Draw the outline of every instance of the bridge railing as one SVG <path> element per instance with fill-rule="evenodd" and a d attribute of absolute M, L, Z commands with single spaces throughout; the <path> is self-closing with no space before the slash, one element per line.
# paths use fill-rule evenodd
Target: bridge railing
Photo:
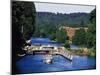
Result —
<path fill-rule="evenodd" d="M 35 51 L 49 51 L 49 54 L 59 54 L 71 60 L 72 60 L 73 56 L 72 53 L 65 48 L 64 47 L 60 47 L 57 49 L 44 48 L 40 47 L 42 48 L 38 47 L 35 47 L 37 48 L 30 46 L 31 47 L 27 48 L 27 52 L 30 52 L 28 53 Z"/>

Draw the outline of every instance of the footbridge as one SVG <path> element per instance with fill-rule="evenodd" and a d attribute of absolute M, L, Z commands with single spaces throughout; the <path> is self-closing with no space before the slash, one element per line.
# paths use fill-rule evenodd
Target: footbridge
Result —
<path fill-rule="evenodd" d="M 50 45 L 46 46 L 42 46 L 38 47 L 32 46 L 27 46 L 23 49 L 26 50 L 27 53 L 29 54 L 33 54 L 34 52 L 38 52 L 43 53 L 43 52 L 47 54 L 44 55 L 44 59 L 51 59 L 53 55 L 61 55 L 67 59 L 72 60 L 73 58 L 73 54 L 64 47 L 48 46 Z"/>

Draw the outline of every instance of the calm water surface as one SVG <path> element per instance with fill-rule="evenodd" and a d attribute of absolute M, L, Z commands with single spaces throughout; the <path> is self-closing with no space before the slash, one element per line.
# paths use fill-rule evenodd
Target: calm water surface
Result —
<path fill-rule="evenodd" d="M 43 72 L 47 72 L 62 71 L 77 70 L 93 69 L 95 69 L 96 61 L 95 63 L 95 58 L 91 57 L 81 56 L 74 56 L 73 60 L 71 61 L 73 62 L 71 62 L 65 58 L 59 55 L 54 55 L 53 58 L 53 63 L 51 64 L 47 64 L 43 63 L 43 55 L 28 55 L 24 57 L 18 61 L 17 60 L 16 66 L 18 70 L 18 73 L 34 73 Z"/>

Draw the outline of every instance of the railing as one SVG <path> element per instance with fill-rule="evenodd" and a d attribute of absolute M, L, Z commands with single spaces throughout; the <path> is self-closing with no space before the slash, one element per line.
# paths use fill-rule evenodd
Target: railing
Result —
<path fill-rule="evenodd" d="M 31 47 L 29 48 L 27 48 L 27 52 L 32 53 L 30 52 L 37 51 L 49 51 L 49 54 L 52 54 L 50 55 L 55 54 L 59 54 L 70 60 L 74 59 L 73 58 L 73 56 L 71 52 L 67 50 L 63 47 L 56 49 L 44 48 L 36 47 L 38 48 Z"/>
<path fill-rule="evenodd" d="M 55 54 L 59 54 L 70 60 L 74 59 L 73 58 L 73 57 L 72 53 L 67 50 L 60 49 L 62 50 L 58 50 L 52 53 Z"/>

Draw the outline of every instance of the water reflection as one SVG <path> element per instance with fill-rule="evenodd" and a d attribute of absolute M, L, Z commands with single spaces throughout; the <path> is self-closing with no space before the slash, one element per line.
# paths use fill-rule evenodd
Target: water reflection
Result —
<path fill-rule="evenodd" d="M 53 60 L 52 64 L 47 64 L 43 63 L 43 55 L 28 55 L 24 57 L 18 61 L 17 61 L 16 65 L 19 72 L 17 73 L 32 73 L 45 72 L 58 71 L 62 71 L 77 70 L 91 69 L 95 69 L 96 61 L 95 63 L 95 58 L 83 56 L 74 56 L 73 60 L 72 61 L 72 62 L 63 57 L 59 55 L 55 55 L 53 56 Z"/>

